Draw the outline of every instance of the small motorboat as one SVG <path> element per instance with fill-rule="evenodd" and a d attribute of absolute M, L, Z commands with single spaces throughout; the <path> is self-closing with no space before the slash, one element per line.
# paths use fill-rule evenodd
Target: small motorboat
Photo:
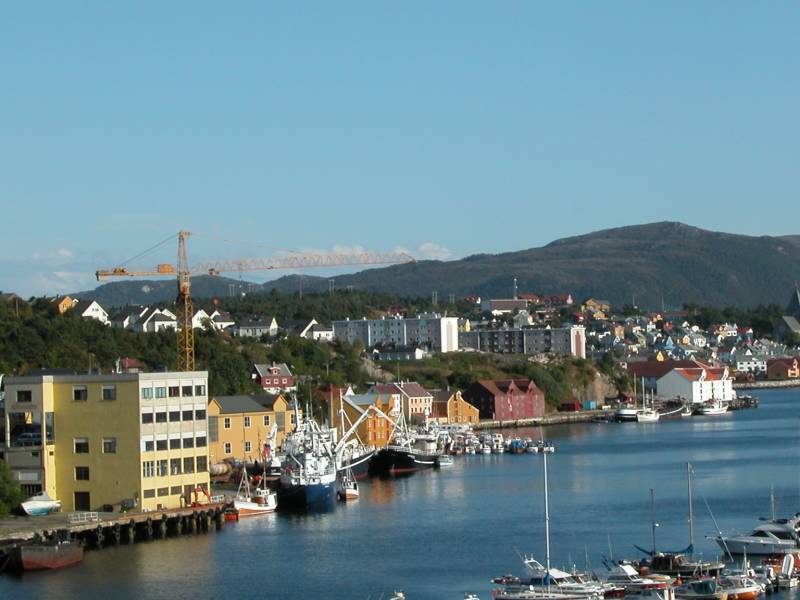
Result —
<path fill-rule="evenodd" d="M 706 416 L 716 416 L 725 414 L 729 408 L 729 404 L 718 400 L 712 400 L 704 403 L 695 410 L 695 414 Z"/>
<path fill-rule="evenodd" d="M 728 600 L 728 592 L 713 578 L 702 578 L 689 581 L 681 587 L 676 588 L 675 595 L 679 600 Z"/>
<path fill-rule="evenodd" d="M 61 509 L 61 501 L 51 499 L 46 492 L 42 492 L 33 496 L 21 503 L 21 507 L 26 514 L 30 516 L 40 516 L 49 514 Z"/>
<path fill-rule="evenodd" d="M 275 511 L 278 505 L 277 494 L 266 487 L 266 480 L 262 476 L 255 488 L 251 493 L 248 475 L 246 469 L 242 468 L 242 479 L 233 502 L 233 506 L 237 510 L 239 517 L 253 516 L 270 513 Z"/>
<path fill-rule="evenodd" d="M 356 500 L 359 498 L 359 490 L 357 481 L 350 470 L 343 476 L 339 478 L 337 485 L 337 500 L 344 502 Z"/>
<path fill-rule="evenodd" d="M 448 455 L 441 455 L 436 459 L 435 466 L 439 468 L 445 468 L 453 466 L 453 460 L 452 456 Z"/>

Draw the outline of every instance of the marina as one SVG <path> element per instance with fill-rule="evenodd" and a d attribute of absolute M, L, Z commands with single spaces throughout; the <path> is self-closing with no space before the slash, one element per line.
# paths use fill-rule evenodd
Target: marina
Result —
<path fill-rule="evenodd" d="M 457 455 L 448 469 L 425 469 L 410 476 L 361 480 L 359 500 L 305 514 L 276 512 L 230 524 L 213 536 L 197 535 L 168 536 L 163 542 L 109 545 L 101 552 L 88 552 L 81 565 L 44 576 L 0 577 L 0 596 L 45 595 L 56 585 L 62 598 L 85 593 L 100 596 L 112 593 L 119 598 L 190 596 L 203 599 L 232 594 L 248 597 L 249 584 L 236 575 L 243 569 L 261 569 L 270 584 L 262 597 L 283 599 L 315 597 L 366 598 L 390 597 L 392 590 L 402 589 L 409 600 L 459 598 L 469 591 L 488 600 L 495 576 L 523 571 L 518 553 L 545 557 L 542 490 L 542 455 L 503 453 Z M 800 394 L 793 390 L 762 391 L 759 410 L 734 412 L 715 417 L 666 420 L 656 424 L 583 423 L 546 427 L 546 434 L 558 450 L 548 458 L 553 567 L 570 572 L 573 565 L 603 571 L 603 561 L 646 558 L 633 546 L 649 540 L 652 519 L 649 489 L 655 489 L 659 549 L 686 547 L 686 462 L 693 463 L 695 507 L 695 560 L 714 560 L 722 554 L 714 539 L 716 528 L 704 504 L 709 503 L 721 532 L 750 531 L 759 518 L 771 514 L 770 489 L 773 485 L 777 516 L 790 517 L 800 505 L 800 429 L 797 422 Z M 506 438 L 540 439 L 538 427 L 507 432 Z M 300 556 L 315 567 L 310 572 L 293 558 Z M 434 556 L 438 568 L 424 570 Z M 381 568 L 362 568 L 374 562 Z"/>

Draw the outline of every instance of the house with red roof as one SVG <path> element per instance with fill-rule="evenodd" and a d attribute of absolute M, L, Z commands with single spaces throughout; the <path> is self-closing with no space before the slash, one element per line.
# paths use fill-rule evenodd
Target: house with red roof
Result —
<path fill-rule="evenodd" d="M 480 418 L 503 421 L 536 418 L 544 416 L 545 410 L 545 398 L 544 393 L 533 381 L 526 379 L 514 380 L 478 380 L 462 392 L 462 397 L 470 404 L 478 409 Z"/>
<path fill-rule="evenodd" d="M 403 413 L 408 417 L 415 415 L 425 417 L 432 415 L 433 409 L 433 395 L 417 382 L 404 382 L 400 382 L 385 384 L 375 384 L 370 388 L 369 393 L 376 393 L 388 397 L 394 402 L 402 402 Z"/>
<path fill-rule="evenodd" d="M 767 378 L 772 380 L 800 378 L 800 365 L 796 357 L 783 357 L 781 358 L 775 358 L 767 360 Z"/>
<path fill-rule="evenodd" d="M 667 399 L 682 399 L 693 404 L 698 404 L 713 400 L 728 402 L 735 398 L 735 393 L 732 386 L 733 379 L 727 367 L 718 368 L 704 367 L 687 368 L 682 366 L 672 369 L 657 381 L 657 394 L 661 397 Z"/>

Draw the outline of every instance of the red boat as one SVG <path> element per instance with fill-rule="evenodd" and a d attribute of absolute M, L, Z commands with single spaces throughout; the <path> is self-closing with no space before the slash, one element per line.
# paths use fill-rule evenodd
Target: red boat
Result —
<path fill-rule="evenodd" d="M 55 542 L 35 542 L 23 543 L 15 547 L 10 554 L 10 564 L 18 570 L 27 571 L 63 568 L 79 563 L 83 560 L 84 550 L 80 542 L 66 541 L 59 541 Z"/>

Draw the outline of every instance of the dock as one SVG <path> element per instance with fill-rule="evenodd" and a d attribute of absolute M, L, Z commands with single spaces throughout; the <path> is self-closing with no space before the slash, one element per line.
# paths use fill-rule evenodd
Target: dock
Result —
<path fill-rule="evenodd" d="M 4 558 L 14 547 L 36 539 L 50 539 L 57 535 L 80 543 L 87 549 L 101 549 L 105 547 L 149 541 L 221 530 L 225 524 L 224 512 L 226 504 L 223 497 L 213 497 L 211 502 L 178 508 L 157 510 L 148 512 L 133 512 L 117 513 L 89 511 L 85 512 L 53 513 L 49 515 L 36 517 L 10 517 L 0 520 L 0 565 L 5 563 Z"/>

